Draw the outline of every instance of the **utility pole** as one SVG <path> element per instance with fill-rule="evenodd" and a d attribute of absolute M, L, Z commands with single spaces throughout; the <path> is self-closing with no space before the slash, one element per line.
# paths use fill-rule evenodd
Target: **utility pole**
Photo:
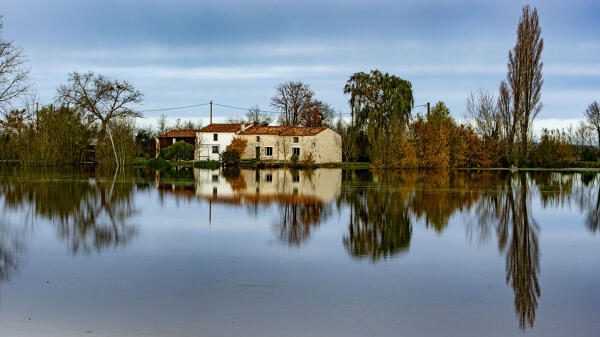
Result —
<path fill-rule="evenodd" d="M 210 124 L 212 124 L 212 119 L 213 103 L 211 99 L 210 104 Z"/>
<path fill-rule="evenodd" d="M 427 102 L 427 116 L 431 115 L 430 114 L 430 104 L 431 103 Z"/>

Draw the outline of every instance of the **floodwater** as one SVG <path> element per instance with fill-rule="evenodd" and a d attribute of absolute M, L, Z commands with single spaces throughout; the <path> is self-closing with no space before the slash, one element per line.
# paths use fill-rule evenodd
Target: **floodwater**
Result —
<path fill-rule="evenodd" d="M 184 169 L 158 173 L 141 170 L 102 172 L 89 169 L 37 170 L 11 167 L 0 169 L 0 336 L 439 336 L 600 336 L 600 173 L 482 171 L 375 172 L 320 169 L 312 171 L 268 170 L 217 171 Z"/>

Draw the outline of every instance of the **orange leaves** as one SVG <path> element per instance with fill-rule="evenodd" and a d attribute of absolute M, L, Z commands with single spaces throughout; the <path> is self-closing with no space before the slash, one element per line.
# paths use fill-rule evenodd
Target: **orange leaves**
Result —
<path fill-rule="evenodd" d="M 227 146 L 226 150 L 229 151 L 235 151 L 239 153 L 239 154 L 243 154 L 247 146 L 247 139 L 244 139 L 236 137 L 232 139 L 231 144 Z"/>

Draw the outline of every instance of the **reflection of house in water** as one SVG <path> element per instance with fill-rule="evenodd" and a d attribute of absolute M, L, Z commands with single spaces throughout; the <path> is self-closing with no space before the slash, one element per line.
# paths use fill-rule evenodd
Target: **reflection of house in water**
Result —
<path fill-rule="evenodd" d="M 261 210 L 274 204 L 279 212 L 279 216 L 274 224 L 276 230 L 281 241 L 287 244 L 297 246 L 309 238 L 313 228 L 318 226 L 330 213 L 330 204 L 341 195 L 342 175 L 341 169 L 317 169 L 313 171 L 294 171 L 286 169 L 244 170 L 231 169 L 225 170 L 216 170 L 194 169 L 194 186 L 190 186 L 189 180 L 174 180 L 161 182 L 161 176 L 157 177 L 157 188 L 163 192 L 185 198 L 189 200 L 195 198 L 208 201 L 209 205 L 208 221 L 211 222 L 212 208 L 213 204 L 223 204 L 246 208 L 252 213 L 258 214 Z"/>
<path fill-rule="evenodd" d="M 295 171 L 284 169 L 250 170 L 243 170 L 230 172 L 219 170 L 207 170 L 195 169 L 194 173 L 196 184 L 196 195 L 201 198 L 216 202 L 232 204 L 261 203 L 309 203 L 314 202 L 323 204 L 333 201 L 340 195 L 341 187 L 341 169 L 319 169 L 312 171 Z"/>

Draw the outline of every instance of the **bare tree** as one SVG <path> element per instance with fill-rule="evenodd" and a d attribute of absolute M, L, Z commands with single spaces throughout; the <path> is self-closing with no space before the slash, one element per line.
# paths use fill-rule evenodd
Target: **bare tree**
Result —
<path fill-rule="evenodd" d="M 586 121 L 590 126 L 594 128 L 597 134 L 598 138 L 598 145 L 600 149 L 600 106 L 597 101 L 595 101 L 590 104 L 589 104 L 584 113 L 585 117 L 586 117 Z"/>
<path fill-rule="evenodd" d="M 0 39 L 0 108 L 6 109 L 9 105 L 11 101 L 26 93 L 29 88 L 28 78 L 29 72 L 25 67 L 26 60 L 21 47 L 19 47 L 14 45 L 13 41 L 11 41 Z M 3 27 L 2 17 L 0 15 L 0 33 Z"/>
<path fill-rule="evenodd" d="M 511 165 L 514 161 L 514 157 L 513 155 L 514 149 L 515 137 L 517 129 L 517 122 L 518 120 L 514 114 L 514 112 L 511 108 L 512 94 L 506 81 L 501 81 L 499 88 L 499 94 L 497 106 L 500 119 L 501 131 L 501 136 L 505 143 L 505 155 L 507 160 Z"/>
<path fill-rule="evenodd" d="M 472 92 L 471 91 L 467 97 L 466 106 L 466 117 L 474 122 L 474 126 L 477 133 L 483 138 L 495 138 L 499 136 L 500 122 L 500 118 L 494 95 L 491 93 L 480 88 L 477 93 Z"/>
<path fill-rule="evenodd" d="M 527 160 L 531 138 L 531 124 L 543 107 L 540 101 L 543 82 L 542 75 L 543 64 L 541 57 L 544 44 L 541 34 L 537 9 L 532 9 L 527 5 L 523 7 L 517 31 L 517 42 L 514 48 L 509 51 L 507 81 L 511 91 L 512 99 L 512 110 L 516 120 L 518 130 L 517 134 L 519 138 L 518 164 L 522 165 Z"/>
<path fill-rule="evenodd" d="M 317 100 L 315 104 L 316 109 L 318 110 L 317 114 L 318 114 L 319 121 L 318 125 L 313 126 L 326 126 L 331 127 L 334 125 L 334 121 L 336 116 L 335 110 L 328 104 L 319 100 Z"/>
<path fill-rule="evenodd" d="M 278 156 L 279 160 L 284 162 L 287 166 L 288 158 L 289 153 L 290 155 L 291 149 L 291 143 L 289 137 L 283 136 L 281 137 L 277 137 L 276 146 L 277 144 Z M 284 158 L 280 158 L 281 155 Z"/>
<path fill-rule="evenodd" d="M 585 149 L 590 146 L 593 142 L 594 137 L 592 128 L 584 121 L 580 121 L 580 122 L 574 130 L 571 126 L 568 129 L 570 133 L 570 137 L 577 151 L 578 157 L 581 159 L 583 159 Z"/>
<path fill-rule="evenodd" d="M 261 111 L 258 105 L 255 105 L 250 108 L 246 114 L 246 117 L 248 121 L 248 123 L 259 126 L 268 126 L 273 120 L 273 118 L 266 112 Z"/>
<path fill-rule="evenodd" d="M 142 114 L 128 107 L 132 104 L 138 104 L 142 102 L 143 94 L 139 91 L 128 81 L 124 81 L 114 80 L 102 75 L 96 75 L 92 71 L 82 74 L 75 72 L 69 74 L 67 85 L 61 85 L 57 89 L 56 101 L 60 104 L 71 107 L 84 112 L 89 116 L 92 121 L 99 121 L 101 124 L 101 136 L 107 129 L 118 166 L 119 162 L 112 135 L 109 124 L 113 120 L 130 117 L 133 118 L 142 117 Z"/>
<path fill-rule="evenodd" d="M 311 111 L 314 107 L 313 96 L 314 98 L 314 93 L 306 83 L 290 81 L 285 83 L 279 84 L 276 88 L 276 95 L 271 98 L 271 106 L 279 110 L 281 114 L 279 119 L 280 125 L 293 126 L 299 126 L 302 122 L 303 116 Z"/>
<path fill-rule="evenodd" d="M 28 90 L 26 94 L 24 94 L 20 100 L 22 105 L 27 111 L 29 114 L 34 115 L 40 105 L 40 98 L 36 91 L 31 90 Z"/>
<path fill-rule="evenodd" d="M 168 123 L 166 117 L 166 116 L 163 112 L 159 118 L 157 124 L 157 128 L 159 136 L 160 135 L 168 131 L 169 130 Z"/>

